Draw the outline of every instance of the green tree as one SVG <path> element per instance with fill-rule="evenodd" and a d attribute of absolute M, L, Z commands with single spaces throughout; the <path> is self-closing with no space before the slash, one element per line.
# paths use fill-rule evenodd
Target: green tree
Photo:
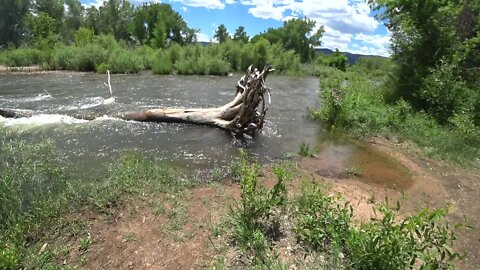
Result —
<path fill-rule="evenodd" d="M 66 9 L 62 33 L 64 41 L 70 41 L 72 38 L 74 33 L 82 26 L 83 22 L 83 18 L 84 8 L 78 0 L 65 0 Z"/>
<path fill-rule="evenodd" d="M 95 38 L 95 34 L 93 29 L 82 27 L 81 26 L 76 32 L 74 36 L 75 44 L 76 46 L 83 47 L 94 42 Z"/>
<path fill-rule="evenodd" d="M 86 28 L 93 29 L 96 35 L 100 33 L 99 27 L 100 21 L 100 15 L 99 10 L 94 6 L 90 6 L 86 11 L 85 17 L 84 20 L 84 25 Z"/>
<path fill-rule="evenodd" d="M 223 43 L 230 38 L 229 34 L 225 26 L 226 25 L 220 24 L 215 32 L 214 38 L 220 43 Z"/>
<path fill-rule="evenodd" d="M 27 21 L 28 27 L 31 33 L 33 40 L 36 41 L 43 39 L 53 39 L 56 32 L 56 20 L 44 12 L 41 12 L 36 15 L 29 15 Z"/>
<path fill-rule="evenodd" d="M 238 41 L 242 41 L 240 42 L 247 43 L 249 40 L 249 38 L 243 26 L 239 26 L 236 30 L 233 37 L 233 40 Z"/>
<path fill-rule="evenodd" d="M 149 4 L 145 4 L 136 9 L 132 22 L 132 34 L 143 44 L 152 44 L 152 39 L 156 38 L 155 32 L 157 27 L 158 21 L 161 20 L 165 34 L 165 45 L 174 42 L 180 44 L 188 44 L 196 41 L 196 30 L 188 28 L 187 24 L 181 16 L 181 15 L 173 10 L 169 4 L 151 3 Z"/>
<path fill-rule="evenodd" d="M 132 5 L 126 0 L 109 0 L 103 3 L 105 4 L 99 8 L 99 23 L 98 27 L 101 33 L 106 34 L 112 34 L 116 39 L 120 39 L 129 40 L 130 35 L 129 32 L 129 26 L 134 14 L 134 9 Z"/>
<path fill-rule="evenodd" d="M 6 45 L 11 42 L 17 44 L 19 44 L 25 30 L 25 19 L 31 6 L 31 0 L 2 0 L 0 3 L 0 45 Z"/>
<path fill-rule="evenodd" d="M 407 100 L 417 109 L 424 109 L 433 114 L 440 122 L 444 122 L 455 113 L 462 113 L 474 110 L 475 103 L 480 105 L 480 90 L 478 85 L 480 74 L 479 68 L 480 62 L 480 23 L 478 18 L 480 13 L 480 5 L 478 1 L 464 0 L 423 0 L 419 1 L 405 0 L 369 0 L 372 7 L 377 10 L 389 29 L 392 33 L 392 56 L 398 67 L 393 78 L 394 90 L 391 97 L 395 100 L 401 98 Z M 451 84 L 451 80 L 458 82 L 458 87 L 444 87 Z M 474 116 L 480 118 L 480 111 Z"/>
<path fill-rule="evenodd" d="M 314 31 L 316 25 L 315 21 L 305 18 L 303 19 L 292 19 L 288 21 L 285 21 L 283 27 L 276 29 L 270 28 L 264 33 L 252 39 L 253 42 L 257 41 L 260 37 L 265 37 L 271 44 L 278 43 L 283 45 L 286 50 L 294 50 L 300 57 L 302 62 L 307 62 L 311 60 L 314 54 L 313 48 L 321 45 L 321 41 L 324 31 L 323 26 Z"/>
<path fill-rule="evenodd" d="M 165 25 L 162 20 L 161 17 L 159 17 L 155 26 L 153 36 L 154 36 L 152 40 L 152 46 L 155 48 L 165 48 L 167 39 L 166 40 L 167 36 L 166 29 Z"/>

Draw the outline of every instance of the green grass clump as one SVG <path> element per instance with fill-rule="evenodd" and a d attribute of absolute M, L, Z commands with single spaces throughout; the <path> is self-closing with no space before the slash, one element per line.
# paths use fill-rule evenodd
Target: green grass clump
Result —
<path fill-rule="evenodd" d="M 299 150 L 298 154 L 302 157 L 314 157 L 317 151 L 315 148 L 308 144 L 304 142 L 302 142 L 299 146 Z"/>

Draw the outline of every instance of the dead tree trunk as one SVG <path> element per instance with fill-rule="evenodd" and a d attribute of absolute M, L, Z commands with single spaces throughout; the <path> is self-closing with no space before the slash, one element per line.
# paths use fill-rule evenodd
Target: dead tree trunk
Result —
<path fill-rule="evenodd" d="M 271 65 L 267 65 L 261 70 L 253 69 L 251 65 L 244 76 L 237 82 L 235 98 L 230 102 L 220 107 L 210 108 L 184 109 L 157 109 L 120 115 L 120 118 L 127 120 L 152 122 L 188 123 L 206 125 L 215 127 L 230 131 L 237 135 L 243 136 L 245 134 L 252 136 L 262 129 L 265 121 L 265 117 L 267 110 L 265 97 L 267 94 L 270 99 L 270 90 L 265 85 L 265 80 L 268 74 L 274 70 Z M 11 110 L 0 110 L 0 116 L 11 118 L 27 117 L 27 116 Z M 91 120 L 91 117 L 77 117 L 79 118 Z"/>
<path fill-rule="evenodd" d="M 270 95 L 269 90 L 265 85 L 265 80 L 268 74 L 274 70 L 270 65 L 264 67 L 261 71 L 249 67 L 246 74 L 237 82 L 236 97 L 230 102 L 220 107 L 213 108 L 183 109 L 157 109 L 134 113 L 121 116 L 122 119 L 129 120 L 155 122 L 170 122 L 199 124 L 211 126 L 231 131 L 236 134 L 241 135 L 245 134 L 254 135 L 256 131 L 260 131 L 264 125 L 265 117 L 267 111 L 265 99 L 265 95 Z M 261 104 L 261 108 L 257 109 Z"/>

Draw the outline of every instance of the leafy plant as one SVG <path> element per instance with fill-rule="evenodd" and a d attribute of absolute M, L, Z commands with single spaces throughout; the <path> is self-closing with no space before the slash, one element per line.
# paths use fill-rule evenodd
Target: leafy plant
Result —
<path fill-rule="evenodd" d="M 450 261 L 461 258 L 460 254 L 452 251 L 452 244 L 456 238 L 453 228 L 443 219 L 448 212 L 447 208 L 430 211 L 424 210 L 404 219 L 399 219 L 395 212 L 401 208 L 399 203 L 394 211 L 386 201 L 377 210 L 381 213 L 381 218 L 373 218 L 372 221 L 352 230 L 346 244 L 349 251 L 350 266 L 355 269 L 448 269 L 452 267 Z"/>
<path fill-rule="evenodd" d="M 241 250 L 254 257 L 254 261 L 259 264 L 264 264 L 268 262 L 270 241 L 266 233 L 268 229 L 266 226 L 271 215 L 271 210 L 275 207 L 284 206 L 287 198 L 287 194 L 285 182 L 289 177 L 288 173 L 281 168 L 274 168 L 274 173 L 278 176 L 278 181 L 270 191 L 267 190 L 258 182 L 259 168 L 257 164 L 249 164 L 246 159 L 246 154 L 242 154 L 243 161 L 239 165 L 240 179 L 240 184 L 242 191 L 240 202 L 231 207 L 229 214 L 232 221 L 232 227 L 234 241 L 238 244 Z"/>
<path fill-rule="evenodd" d="M 308 144 L 304 142 L 302 142 L 299 146 L 299 152 L 298 154 L 303 157 L 314 157 L 317 151 L 315 148 Z"/>
<path fill-rule="evenodd" d="M 303 184 L 302 191 L 297 200 L 294 212 L 295 222 L 295 232 L 299 242 L 316 250 L 325 249 L 332 246 L 332 243 L 340 241 L 342 242 L 348 238 L 352 224 L 351 221 L 353 214 L 353 208 L 347 203 L 337 203 L 333 197 L 325 195 L 317 184 Z"/>

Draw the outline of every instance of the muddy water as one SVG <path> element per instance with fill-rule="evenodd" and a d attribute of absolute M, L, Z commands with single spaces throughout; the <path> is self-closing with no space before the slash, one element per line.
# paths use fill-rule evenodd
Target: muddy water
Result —
<path fill-rule="evenodd" d="M 379 186 L 404 190 L 413 184 L 413 179 L 411 174 L 406 167 L 396 160 L 379 151 L 372 146 L 346 137 L 339 134 L 331 134 L 324 131 L 318 136 L 319 140 L 316 146 L 318 151 L 315 158 L 302 161 L 302 165 L 308 169 L 323 177 L 341 179 L 353 179 Z"/>
<path fill-rule="evenodd" d="M 33 141 L 50 140 L 65 154 L 65 158 L 75 163 L 80 170 L 92 173 L 103 170 L 105 163 L 113 159 L 125 150 L 134 149 L 155 157 L 160 160 L 186 168 L 211 168 L 228 164 L 238 153 L 239 144 L 225 131 L 207 127 L 184 124 L 128 122 L 102 115 L 115 115 L 122 112 L 130 112 L 162 107 L 207 107 L 223 105 L 232 99 L 235 93 L 235 86 L 240 74 L 229 77 L 203 76 L 156 76 L 146 73 L 135 75 L 112 75 L 113 101 L 105 84 L 106 79 L 104 75 L 77 73 L 59 73 L 55 74 L 0 74 L 0 108 L 16 109 L 32 112 L 35 116 L 24 119 L 0 119 L 0 123 L 14 135 Z M 267 120 L 263 133 L 254 140 L 241 146 L 247 148 L 251 154 L 265 162 L 284 157 L 286 153 L 297 153 L 300 143 L 305 142 L 318 147 L 318 156 L 323 165 L 319 167 L 324 175 L 343 173 L 356 162 L 366 177 L 376 171 L 383 175 L 382 165 L 374 165 L 376 160 L 386 159 L 377 153 L 372 153 L 352 142 L 325 135 L 318 123 L 307 118 L 307 108 L 318 107 L 318 79 L 313 77 L 299 77 L 269 76 L 266 83 L 272 90 L 272 101 L 267 114 Z M 80 115 L 103 116 L 93 121 L 78 120 L 67 115 Z"/>

